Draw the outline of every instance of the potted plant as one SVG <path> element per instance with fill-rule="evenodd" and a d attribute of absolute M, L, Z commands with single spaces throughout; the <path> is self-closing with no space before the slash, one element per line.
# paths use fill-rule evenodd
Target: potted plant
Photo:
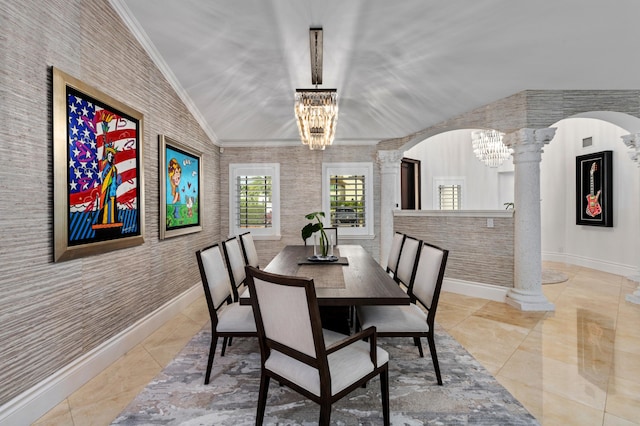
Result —
<path fill-rule="evenodd" d="M 313 212 L 306 215 L 305 214 L 305 218 L 309 220 L 316 220 L 316 222 L 309 223 L 304 226 L 301 231 L 301 236 L 304 242 L 315 233 L 319 231 L 320 237 L 319 246 L 320 244 L 320 255 L 324 258 L 328 257 L 329 242 L 326 234 L 324 230 L 322 220 L 321 218 L 325 218 L 325 213 L 321 211 L 317 212 Z"/>

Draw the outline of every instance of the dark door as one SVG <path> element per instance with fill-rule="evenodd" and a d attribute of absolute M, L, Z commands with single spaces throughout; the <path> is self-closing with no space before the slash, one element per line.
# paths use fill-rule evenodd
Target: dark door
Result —
<path fill-rule="evenodd" d="M 420 192 L 421 194 L 420 181 L 420 160 L 411 159 L 407 158 L 403 158 L 401 164 L 401 209 L 417 210 L 421 209 Z"/>

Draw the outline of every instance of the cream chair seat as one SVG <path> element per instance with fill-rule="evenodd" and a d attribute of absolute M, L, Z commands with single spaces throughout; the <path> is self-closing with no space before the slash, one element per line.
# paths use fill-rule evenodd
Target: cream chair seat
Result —
<path fill-rule="evenodd" d="M 356 310 L 358 327 L 365 329 L 369 327 L 375 327 L 379 336 L 383 337 L 413 337 L 415 345 L 418 346 L 420 357 L 424 356 L 420 337 L 427 337 L 438 384 L 443 385 L 436 350 L 434 334 L 435 316 L 448 256 L 448 251 L 421 241 L 416 258 L 415 265 L 407 268 L 413 270 L 407 291 L 411 299 L 411 305 L 385 306 L 358 306 Z"/>
<path fill-rule="evenodd" d="M 257 337 L 257 331 L 253 311 L 250 306 L 243 306 L 236 302 L 232 302 L 232 296 L 231 285 L 221 250 L 218 243 L 196 251 L 196 256 L 210 316 L 212 333 L 205 378 L 205 384 L 209 383 L 218 338 L 223 337 L 223 343 L 220 356 L 224 356 L 227 344 L 234 337 Z"/>
<path fill-rule="evenodd" d="M 320 405 L 319 425 L 329 425 L 332 404 L 375 377 L 380 376 L 383 421 L 385 425 L 389 425 L 388 353 L 377 346 L 375 328 L 369 328 L 350 336 L 343 335 L 322 329 L 318 304 L 312 279 L 268 273 L 247 265 L 247 279 L 258 332 L 261 351 L 261 376 L 256 425 L 263 423 L 269 385 L 271 377 Z"/>

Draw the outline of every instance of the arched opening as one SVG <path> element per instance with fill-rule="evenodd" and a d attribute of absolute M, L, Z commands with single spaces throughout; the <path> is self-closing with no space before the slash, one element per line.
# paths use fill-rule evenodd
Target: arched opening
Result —
<path fill-rule="evenodd" d="M 578 114 L 561 120 L 551 126 L 558 129 L 552 141 L 544 147 L 541 165 L 541 231 L 543 260 L 563 262 L 623 275 L 637 274 L 637 255 L 640 251 L 640 200 L 640 185 L 637 164 L 630 160 L 621 136 L 636 132 L 640 127 L 640 119 L 627 114 L 609 111 L 592 111 Z M 462 183 L 462 210 L 504 210 L 513 199 L 514 166 L 510 159 L 497 168 L 488 168 L 474 156 L 471 145 L 471 129 L 458 129 L 443 132 L 403 147 L 405 156 L 421 161 L 421 186 L 422 210 L 437 210 L 437 189 L 439 181 L 457 181 Z M 575 156 L 606 150 L 613 150 L 614 227 L 606 229 L 575 224 L 576 201 Z M 583 146 L 583 140 L 590 139 L 591 145 Z"/>

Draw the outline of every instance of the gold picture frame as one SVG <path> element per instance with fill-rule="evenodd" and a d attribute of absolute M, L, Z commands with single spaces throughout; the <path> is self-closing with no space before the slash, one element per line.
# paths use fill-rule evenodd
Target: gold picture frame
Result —
<path fill-rule="evenodd" d="M 201 192 L 202 184 L 202 153 L 195 150 L 164 135 L 159 135 L 160 203 L 160 240 L 172 237 L 202 231 L 202 202 Z"/>
<path fill-rule="evenodd" d="M 134 109 L 52 66 L 53 82 L 53 153 L 54 203 L 54 262 L 64 261 L 144 244 L 144 218 L 143 115 Z"/>

